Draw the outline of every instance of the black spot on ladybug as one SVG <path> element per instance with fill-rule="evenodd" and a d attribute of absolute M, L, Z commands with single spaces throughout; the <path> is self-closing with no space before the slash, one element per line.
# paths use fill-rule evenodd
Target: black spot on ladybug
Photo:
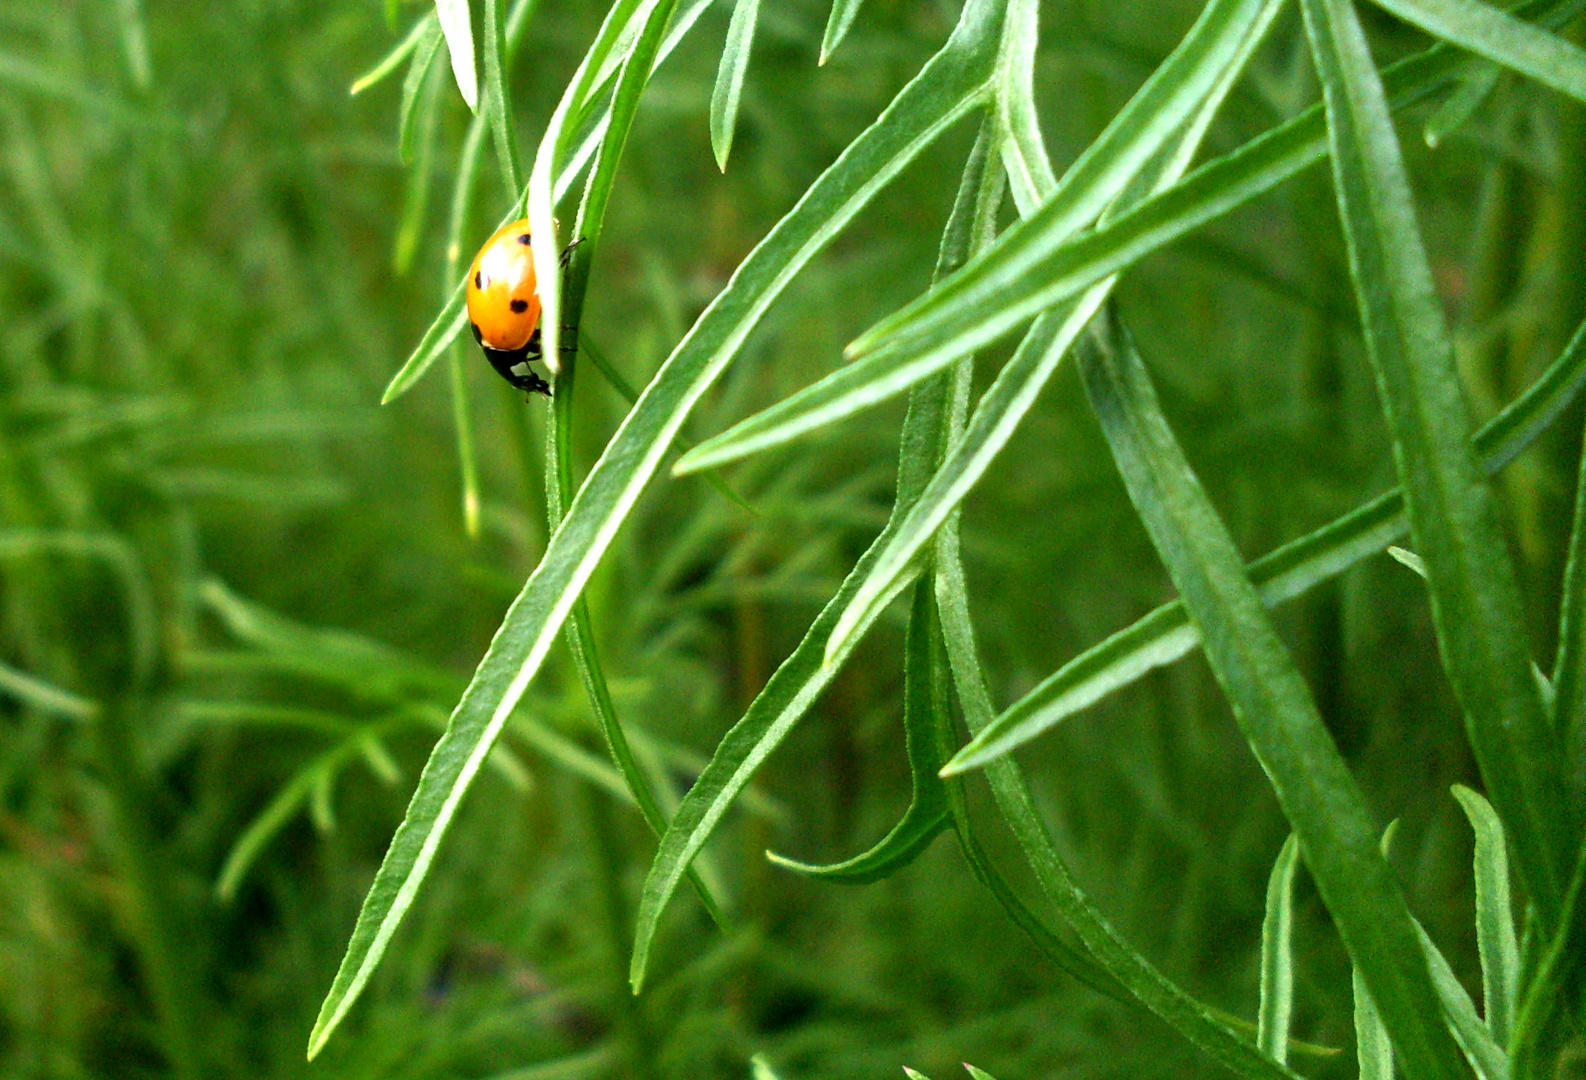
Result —
<path fill-rule="evenodd" d="M 482 334 L 477 324 L 477 323 L 470 322 L 470 328 L 477 344 L 478 343 L 482 344 Z"/>
<path fill-rule="evenodd" d="M 483 287 L 482 271 L 476 271 L 474 278 L 474 284 L 476 289 L 482 289 Z"/>
<path fill-rule="evenodd" d="M 522 233 L 517 238 L 519 243 L 523 245 L 530 245 L 532 241 L 529 233 Z"/>
<path fill-rule="evenodd" d="M 509 305 L 512 311 L 520 314 L 526 311 L 528 307 L 528 302 L 522 298 L 511 300 Z"/>

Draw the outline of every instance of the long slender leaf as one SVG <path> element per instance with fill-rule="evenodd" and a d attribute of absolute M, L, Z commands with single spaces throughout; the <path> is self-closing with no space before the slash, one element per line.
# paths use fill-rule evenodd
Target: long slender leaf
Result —
<path fill-rule="evenodd" d="M 1581 966 L 1580 946 L 1586 919 L 1580 915 L 1586 903 L 1582 898 L 1586 890 L 1586 840 L 1580 844 L 1559 924 L 1540 953 L 1516 1015 L 1510 1050 L 1516 1073 L 1523 1076 L 1530 1072 L 1532 1059 L 1546 1023 L 1563 1002 L 1562 990 L 1571 973 Z"/>
<path fill-rule="evenodd" d="M 411 162 L 416 127 L 421 110 L 419 106 L 420 96 L 429 82 L 427 77 L 439 51 L 442 35 L 437 23 L 427 22 L 422 25 L 423 34 L 415 49 L 404 84 L 399 112 L 399 156 L 404 163 Z"/>
<path fill-rule="evenodd" d="M 1234 1033 L 1214 1012 L 1171 981 L 1124 939 L 1087 897 L 1051 843 L 1019 766 L 1010 758 L 992 761 L 984 770 L 995 800 L 1045 893 L 1100 967 L 1142 1004 L 1231 1071 L 1248 1078 L 1296 1077 L 1290 1070 L 1262 1054 L 1254 1045 Z M 973 734 L 988 724 L 994 712 L 981 673 L 969 609 L 955 517 L 937 536 L 934 557 L 934 583 L 952 676 L 967 726 Z"/>
<path fill-rule="evenodd" d="M 311 1053 L 318 1051 L 361 992 L 396 928 L 413 901 L 443 837 L 490 746 L 527 688 L 585 583 L 695 403 L 722 372 L 782 288 L 912 158 L 979 100 L 994 59 L 1001 10 L 987 0 L 971 0 L 948 42 L 870 128 L 853 142 L 751 254 L 677 347 L 617 431 L 569 507 L 540 564 L 511 608 L 437 745 L 363 907 L 348 950 L 309 1040 Z M 683 804 L 664 838 L 646 887 L 641 916 L 654 921 L 703 839 L 689 841 L 707 817 L 719 818 L 727 803 L 714 797 L 741 787 L 748 774 L 729 766 L 713 775 L 714 760 L 690 793 L 690 799 L 712 775 L 713 792 Z M 774 715 L 798 703 L 787 701 L 766 708 Z"/>
<path fill-rule="evenodd" d="M 1012 705 L 947 764 L 943 775 L 966 771 L 1015 748 L 1156 668 L 1177 660 L 1197 648 L 1200 639 L 1179 602 L 1174 600 L 1079 655 Z M 1408 532 L 1401 493 L 1395 489 L 1325 526 L 1253 562 L 1246 570 L 1269 607 L 1300 595 L 1382 549 Z M 1536 382 L 1477 433 L 1472 443 L 1486 473 L 1491 476 L 1512 460 L 1559 416 L 1586 383 L 1586 327 L 1584 323 L 1563 351 Z"/>
<path fill-rule="evenodd" d="M 1359 1080 L 1394 1080 L 1392 1044 L 1360 971 L 1356 967 L 1352 971 L 1352 981 Z"/>
<path fill-rule="evenodd" d="M 1554 724 L 1564 747 L 1568 776 L 1577 805 L 1586 799 L 1586 447 L 1582 448 L 1570 544 L 1564 576 L 1557 649 L 1551 679 L 1555 691 Z"/>
<path fill-rule="evenodd" d="M 736 0 L 730 22 L 710 105 L 710 132 L 712 149 L 719 168 L 725 171 L 734 136 L 742 93 L 755 33 L 760 0 Z"/>
<path fill-rule="evenodd" d="M 1466 125 L 1483 103 L 1490 97 L 1503 71 L 1498 65 L 1488 62 L 1468 71 L 1441 105 L 1435 109 L 1423 128 L 1423 139 L 1429 148 L 1436 149 L 1450 136 Z"/>
<path fill-rule="evenodd" d="M 771 299 L 803 264 L 889 179 L 935 136 L 977 104 L 994 63 L 1000 11 L 981 0 L 971 0 L 947 44 L 903 90 L 872 127 L 848 149 L 746 261 L 722 296 L 707 310 L 667 362 L 693 374 L 701 391 L 731 356 Z M 720 742 L 710 762 L 684 800 L 648 874 L 641 900 L 630 979 L 641 984 L 655 925 L 676 887 L 680 870 L 695 856 L 741 788 L 833 678 L 839 664 L 822 664 L 824 640 L 868 559 L 863 558 L 746 712 Z M 630 423 L 662 385 L 658 376 L 628 419 Z M 728 298 L 739 281 L 756 283 L 754 291 Z M 900 457 L 900 468 L 919 456 L 906 451 Z M 721 327 L 709 325 L 714 311 L 720 311 Z M 679 402 L 685 412 L 692 397 Z M 665 431 L 675 431 L 680 415 Z M 689 349 L 697 335 L 700 347 Z"/>
<path fill-rule="evenodd" d="M 931 644 L 933 628 L 932 595 L 928 582 L 916 583 L 906 638 L 904 677 L 904 726 L 912 785 L 911 801 L 905 814 L 876 845 L 864 852 L 841 862 L 823 865 L 804 863 L 767 851 L 767 858 L 776 865 L 822 880 L 859 884 L 880 880 L 911 862 L 948 824 L 947 794 L 938 772 L 940 765 L 933 722 Z"/>
<path fill-rule="evenodd" d="M 1213 0 L 1175 50 L 1054 188 L 1029 110 L 1018 109 L 1021 137 L 1011 140 L 1025 151 L 1012 156 L 1024 165 L 1009 169 L 1015 195 L 1028 209 L 1036 198 L 1047 197 L 1040 212 L 1052 219 L 1053 227 L 1070 236 L 1092 222 L 1123 190 L 1167 140 L 1200 108 L 1230 66 L 1245 55 L 1280 5 L 1270 0 Z M 892 367 L 886 357 L 850 365 L 704 443 L 676 463 L 674 474 L 717 466 L 787 442 L 818 427 L 840 420 L 900 392 L 958 357 L 935 356 L 922 363 Z M 1016 54 L 1033 54 L 1033 30 L 1015 36 L 1008 44 Z M 1063 324 L 1068 339 L 1085 325 L 1053 316 L 1050 333 Z M 1093 312 L 1105 291 L 1087 296 L 1077 307 Z M 1043 360 L 1047 352 L 1038 348 L 1025 355 L 1032 362 Z"/>
<path fill-rule="evenodd" d="M 1478 1014 L 1472 1001 L 1444 956 L 1418 922 L 1417 934 L 1450 1031 L 1481 1080 L 1508 1080 L 1510 1073 L 1506 1055 Z"/>
<path fill-rule="evenodd" d="M 824 31 L 819 55 L 818 64 L 823 66 L 845 38 L 857 16 L 863 0 L 833 0 L 829 18 Z"/>
<path fill-rule="evenodd" d="M 1480 794 L 1462 785 L 1455 785 L 1452 790 L 1475 831 L 1474 871 L 1477 937 L 1483 977 L 1483 997 L 1486 1025 L 1498 1045 L 1507 1046 L 1513 1021 L 1519 971 L 1518 947 L 1510 900 L 1509 868 L 1503 827 L 1492 807 Z"/>
<path fill-rule="evenodd" d="M 437 26 L 434 11 L 428 11 L 417 20 L 404 39 L 376 65 L 350 85 L 349 94 L 355 96 L 394 73 L 404 60 L 410 56 L 424 39 L 430 27 Z"/>
<path fill-rule="evenodd" d="M 1567 794 L 1558 747 L 1531 673 L 1518 583 L 1495 504 L 1468 440 L 1472 426 L 1419 229 L 1387 98 L 1351 0 L 1303 0 L 1307 30 L 1323 85 L 1334 178 L 1368 350 L 1394 440 L 1395 458 L 1417 552 L 1427 563 L 1434 618 L 1444 665 L 1466 717 L 1467 732 L 1487 786 L 1514 843 L 1519 868 L 1548 932 L 1557 925 L 1570 868 L 1576 815 Z M 1392 1006 L 1379 991 L 1374 997 L 1396 1035 Z M 1409 1048 L 1398 1046 L 1409 1066 Z"/>
<path fill-rule="evenodd" d="M 19 670 L 7 664 L 0 663 L 0 692 L 30 708 L 76 720 L 90 719 L 100 710 L 98 703 Z"/>
<path fill-rule="evenodd" d="M 1262 930 L 1260 992 L 1257 1044 L 1262 1051 L 1281 1064 L 1287 1060 L 1294 988 L 1292 935 L 1294 882 L 1299 854 L 1298 840 L 1292 833 L 1282 847 L 1269 877 Z"/>
<path fill-rule="evenodd" d="M 522 170 L 518 155 L 512 107 L 506 84 L 506 30 L 502 23 L 499 0 L 484 0 L 485 64 L 487 100 L 492 138 L 507 190 L 517 193 L 523 186 Z"/>
<path fill-rule="evenodd" d="M 1108 296 L 1117 279 L 1109 278 L 1087 290 L 1073 306 L 1065 305 L 1040 317 L 977 407 L 968 427 L 898 530 L 835 629 L 827 651 L 838 645 L 914 558 L 983 475 L 1011 437 L 1064 356 Z M 1219 39 L 1185 51 L 1210 72 L 1181 72 L 1181 81 L 1202 87 L 1204 97 L 1184 104 L 1191 112 L 1174 142 L 1158 146 L 1115 199 L 1112 213 L 1174 183 L 1181 177 L 1217 110 L 1282 6 L 1281 0 L 1265 0 L 1251 12 L 1236 12 L 1245 18 L 1226 24 Z M 1011 185 L 1022 212 L 1030 213 L 1050 182 L 1050 168 L 1026 163 L 1023 168 L 1010 169 L 1010 177 L 1024 176 L 1029 187 L 1021 198 L 1019 182 Z M 1023 142 L 1024 151 L 1004 155 L 1004 160 L 1044 154 L 1035 135 L 1017 141 L 1010 136 L 1008 143 Z M 1177 67 L 1173 57 L 1162 68 Z"/>
<path fill-rule="evenodd" d="M 1120 325 L 1078 352 L 1082 380 L 1136 508 L 1201 634 L 1206 655 L 1233 708 L 1239 726 L 1263 766 L 1292 825 L 1319 891 L 1395 1042 L 1408 1077 L 1456 1080 L 1464 1074 L 1459 1052 L 1443 1024 L 1440 1007 L 1405 902 L 1377 848 L 1376 830 L 1364 799 L 1328 734 L 1304 681 L 1268 619 L 1256 589 L 1245 576 L 1237 548 L 1200 485 L 1163 416 L 1144 364 Z"/>
<path fill-rule="evenodd" d="M 1514 17 L 1481 0 L 1371 0 L 1375 4 L 1439 38 L 1458 45 L 1580 101 L 1586 101 L 1586 52 L 1561 38 Z"/>
<path fill-rule="evenodd" d="M 884 352 L 889 366 L 942 364 L 980 348 L 1038 312 L 1051 307 L 1201 226 L 1269 191 L 1327 155 L 1324 110 L 1318 105 L 1187 176 L 1185 180 L 1103 227 L 1076 237 L 1069 233 L 1062 205 L 1051 202 L 1003 234 L 993 248 L 924 296 L 870 328 L 848 347 L 851 359 Z M 1395 65 L 1383 75 L 1395 109 L 1421 101 L 1460 68 L 1464 58 L 1441 44 Z M 1580 0 L 1560 0 L 1554 3 L 1526 3 L 1515 14 L 1554 26 L 1586 7 Z"/>
<path fill-rule="evenodd" d="M 478 107 L 478 86 L 475 65 L 475 51 L 468 0 L 435 0 L 436 12 L 446 40 L 454 78 L 462 97 L 470 110 L 476 112 Z"/>

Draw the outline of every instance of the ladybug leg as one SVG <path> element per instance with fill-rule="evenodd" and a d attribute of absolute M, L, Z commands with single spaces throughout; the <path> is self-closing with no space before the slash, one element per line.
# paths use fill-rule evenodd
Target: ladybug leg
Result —
<path fill-rule="evenodd" d="M 536 339 L 532 339 L 523 349 L 508 351 L 485 348 L 486 357 L 499 375 L 515 388 L 530 393 L 538 393 L 550 397 L 551 387 L 528 366 L 529 362 L 540 358 Z"/>
<path fill-rule="evenodd" d="M 580 245 L 584 243 L 587 237 L 581 237 L 569 243 L 563 250 L 560 256 L 560 264 L 564 270 L 569 262 L 573 251 Z"/>

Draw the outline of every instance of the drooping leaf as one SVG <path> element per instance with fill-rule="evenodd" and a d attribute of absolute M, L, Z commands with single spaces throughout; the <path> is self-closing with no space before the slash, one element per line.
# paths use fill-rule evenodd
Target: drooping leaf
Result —
<path fill-rule="evenodd" d="M 947 775 L 972 769 L 1025 743 L 1159 666 L 1171 663 L 1198 648 L 1199 638 L 1178 600 L 1160 607 L 1070 661 L 1011 706 L 957 753 L 943 771 Z M 1295 597 L 1381 550 L 1408 532 L 1401 493 L 1396 489 L 1255 561 L 1246 569 L 1269 607 Z M 1492 476 L 1550 426 L 1586 384 L 1586 327 L 1584 323 L 1561 354 L 1536 381 L 1471 440 L 1485 472 Z"/>
<path fill-rule="evenodd" d="M 437 16 L 447 44 L 454 78 L 463 99 L 471 111 L 478 111 L 478 85 L 475 64 L 475 52 L 468 0 L 435 0 Z"/>
<path fill-rule="evenodd" d="M 1481 0 L 1371 0 L 1375 4 L 1439 38 L 1462 47 L 1580 101 L 1586 101 L 1586 52 L 1560 37 L 1514 17 Z"/>
<path fill-rule="evenodd" d="M 712 149 L 719 168 L 725 171 L 733 140 L 743 88 L 754 38 L 760 0 L 735 0 L 734 6 L 711 100 L 710 111 L 710 132 Z"/>
<path fill-rule="evenodd" d="M 1334 179 L 1367 346 L 1394 442 L 1395 458 L 1417 552 L 1427 563 L 1434 621 L 1444 666 L 1465 714 L 1468 734 L 1490 795 L 1508 828 L 1523 878 L 1548 930 L 1556 926 L 1571 865 L 1575 810 L 1566 792 L 1558 745 L 1533 680 L 1518 582 L 1493 497 L 1469 442 L 1472 425 L 1425 251 L 1385 91 L 1351 0 L 1303 0 L 1307 31 L 1323 86 Z M 1393 1006 L 1369 978 L 1378 1005 L 1394 1034 Z M 1396 1042 L 1408 1069 L 1411 1050 Z"/>
<path fill-rule="evenodd" d="M 1377 848 L 1377 831 L 1365 801 L 1323 723 L 1306 684 L 1273 627 L 1235 545 L 1163 417 L 1145 366 L 1120 323 L 1087 337 L 1078 354 L 1081 378 L 1135 507 L 1201 635 L 1206 656 L 1233 709 L 1239 727 L 1261 763 L 1294 830 L 1312 877 L 1391 1034 L 1408 1077 L 1456 1080 L 1464 1074 L 1459 1052 L 1447 1031 L 1406 904 Z"/>
<path fill-rule="evenodd" d="M 1294 882 L 1299 853 L 1297 838 L 1291 834 L 1282 847 L 1271 871 L 1267 888 L 1261 943 L 1261 968 L 1257 1044 L 1262 1051 L 1280 1063 L 1287 1061 L 1294 988 L 1292 939 Z"/>
<path fill-rule="evenodd" d="M 1503 827 L 1492 807 L 1480 794 L 1462 785 L 1455 785 L 1452 790 L 1475 831 L 1474 870 L 1477 938 L 1483 976 L 1483 1009 L 1488 1029 L 1499 1046 L 1507 1046 L 1513 1020 L 1519 973 L 1519 952 L 1510 900 L 1508 857 Z"/>
<path fill-rule="evenodd" d="M 442 839 L 487 752 L 533 678 L 581 590 L 697 400 L 717 378 L 774 299 L 799 270 L 922 149 L 978 101 L 993 62 L 1001 12 L 987 0 L 971 0 L 949 42 L 865 133 L 861 134 L 745 260 L 726 289 L 709 306 L 657 374 L 586 479 L 540 563 L 511 608 L 433 753 L 359 916 L 349 948 L 310 1037 L 310 1053 L 317 1053 L 357 998 L 418 891 Z M 704 836 L 722 811 L 746 773 L 729 765 L 714 792 L 695 801 L 702 815 L 686 820 L 687 798 L 664 838 L 644 894 L 652 925 L 699 846 L 688 839 L 703 825 Z M 706 782 L 709 766 L 690 796 Z"/>
<path fill-rule="evenodd" d="M 354 96 L 382 81 L 397 70 L 400 66 L 418 47 L 432 27 L 437 27 L 434 11 L 427 11 L 413 26 L 403 40 L 377 64 L 351 84 L 349 94 Z"/>

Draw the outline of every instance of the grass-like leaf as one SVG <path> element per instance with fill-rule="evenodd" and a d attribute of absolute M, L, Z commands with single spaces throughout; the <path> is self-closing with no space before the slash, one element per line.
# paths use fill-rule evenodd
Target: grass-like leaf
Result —
<path fill-rule="evenodd" d="M 1586 101 L 1586 52 L 1556 35 L 1518 19 L 1481 0 L 1371 0 L 1375 4 L 1439 38 L 1462 47 L 1580 101 Z"/>
<path fill-rule="evenodd" d="M 471 111 L 478 111 L 478 84 L 475 63 L 475 51 L 468 0 L 434 0 L 440 26 L 445 36 L 455 81 L 463 99 Z"/>
<path fill-rule="evenodd" d="M 1053 189 L 1036 127 L 1020 108 L 1022 138 L 1010 140 L 1021 150 L 1012 156 L 1024 165 L 1010 168 L 1015 197 L 1028 205 L 1034 198 L 1049 196 L 1039 212 L 1065 235 L 1072 235 L 1096 219 L 1172 135 L 1198 110 L 1226 71 L 1267 24 L 1278 5 L 1267 0 L 1214 0 L 1175 50 Z M 920 363 L 894 363 L 896 356 L 881 356 L 844 367 L 817 383 L 704 442 L 676 464 L 675 474 L 721 465 L 786 442 L 876 404 L 941 369 L 958 356 L 937 356 Z M 1011 32 L 999 61 L 999 75 L 1008 51 L 1029 52 L 1034 30 L 1018 36 Z M 1040 363 L 1048 352 L 1034 346 L 1024 355 L 1031 363 Z M 1048 342 L 1065 319 L 1054 317 L 1046 335 Z M 1078 306 L 1093 312 L 1101 297 L 1090 297 Z M 1085 323 L 1081 321 L 1064 326 L 1070 339 Z M 1059 349 L 1047 369 L 1062 357 Z"/>
<path fill-rule="evenodd" d="M 1429 148 L 1436 149 L 1448 138 L 1466 125 L 1485 101 L 1490 97 L 1503 71 L 1498 65 L 1489 62 L 1481 64 L 1468 71 L 1444 101 L 1432 113 L 1423 127 L 1423 139 Z"/>
<path fill-rule="evenodd" d="M 484 0 L 485 53 L 484 64 L 486 78 L 487 100 L 492 138 L 507 190 L 511 192 L 521 191 L 524 183 L 518 153 L 511 101 L 507 92 L 505 75 L 506 29 L 503 25 L 499 0 Z"/>
<path fill-rule="evenodd" d="M 1014 749 L 1147 673 L 1187 655 L 1199 645 L 1199 636 L 1178 600 L 1160 607 L 1070 661 L 1011 706 L 948 762 L 943 775 L 970 770 Z M 1385 548 L 1408 532 L 1401 493 L 1396 488 L 1313 532 L 1251 563 L 1247 571 L 1268 607 L 1291 599 Z M 1586 384 L 1586 326 L 1582 325 L 1565 349 L 1536 382 L 1476 434 L 1472 444 L 1485 472 L 1491 476 L 1511 461 L 1560 415 Z"/>
<path fill-rule="evenodd" d="M 1352 980 L 1358 1071 L 1359 1080 L 1394 1080 L 1392 1043 L 1358 967 L 1352 970 Z"/>
<path fill-rule="evenodd" d="M 680 429 L 692 406 L 725 368 L 773 300 L 800 269 L 923 148 L 978 101 L 994 60 L 1001 12 L 987 0 L 971 0 L 948 43 L 869 129 L 858 137 L 749 256 L 668 359 L 615 434 L 568 509 L 541 562 L 512 606 L 438 743 L 362 909 L 349 948 L 310 1037 L 310 1052 L 316 1053 L 358 997 L 426 875 L 444 835 L 487 752 L 533 678 L 587 580 Z M 645 890 L 640 929 L 650 928 L 698 847 L 749 773 L 728 765 L 713 774 L 714 758 L 689 798 L 711 777 L 716 789 L 695 799 L 696 817 L 686 798 L 663 841 Z M 767 707 L 774 715 L 795 702 L 785 701 Z M 644 970 L 636 936 L 636 971 Z"/>
<path fill-rule="evenodd" d="M 991 762 L 984 771 L 998 807 L 1023 851 L 1043 891 L 1089 952 L 1077 954 L 1089 966 L 1099 965 L 1103 978 L 1116 982 L 1133 997 L 1218 1062 L 1240 1076 L 1250 1078 L 1294 1078 L 1296 1074 L 1261 1053 L 1253 1044 L 1233 1032 L 1215 1013 L 1170 980 L 1124 939 L 1087 897 L 1052 844 L 1018 764 L 1008 757 Z M 934 552 L 934 583 L 951 674 L 966 724 L 974 734 L 990 721 L 993 712 L 975 644 L 955 517 L 937 536 Z"/>
<path fill-rule="evenodd" d="M 1492 807 L 1480 794 L 1462 785 L 1455 785 L 1452 790 L 1468 818 L 1475 833 L 1474 871 L 1477 937 L 1483 978 L 1483 1009 L 1487 1026 L 1498 1046 L 1507 1046 L 1513 1021 L 1519 969 L 1519 953 L 1511 907 L 1508 859 L 1503 827 Z"/>
<path fill-rule="evenodd" d="M 0 693 L 30 708 L 74 720 L 88 720 L 99 711 L 98 703 L 19 670 L 7 664 L 0 663 Z"/>
<path fill-rule="evenodd" d="M 929 582 L 916 583 L 906 635 L 904 678 L 904 730 L 912 784 L 911 802 L 902 818 L 874 847 L 842 862 L 822 865 L 804 863 L 767 851 L 767 858 L 778 866 L 822 880 L 859 884 L 880 880 L 911 862 L 948 823 L 947 797 L 942 779 L 938 775 L 941 760 L 935 748 L 931 651 L 933 627 L 933 601 Z"/>
<path fill-rule="evenodd" d="M 1134 504 L 1201 635 L 1208 660 L 1293 827 L 1313 878 L 1398 1047 L 1408 1077 L 1455 1080 L 1463 1074 L 1459 1053 L 1442 1022 L 1441 1010 L 1405 902 L 1380 854 L 1369 809 L 1325 727 L 1305 683 L 1272 626 L 1235 546 L 1163 417 L 1143 362 L 1120 324 L 1094 335 L 1078 353 L 1082 380 Z"/>
<path fill-rule="evenodd" d="M 1577 801 L 1586 796 L 1586 718 L 1586 448 L 1582 449 L 1572 529 L 1564 578 L 1556 655 L 1550 680 L 1555 692 L 1554 725 L 1563 743 L 1567 768 Z"/>
<path fill-rule="evenodd" d="M 710 104 L 709 125 L 712 149 L 719 168 L 725 171 L 734 136 L 742 93 L 755 33 L 760 0 L 736 0 L 733 10 Z"/>
<path fill-rule="evenodd" d="M 982 347 L 1039 312 L 1081 293 L 1084 289 L 1205 224 L 1267 192 L 1323 158 L 1328 153 L 1323 108 L 1317 105 L 1238 149 L 1199 168 L 1180 183 L 1093 232 L 1074 237 L 1056 200 L 1003 234 L 995 246 L 938 287 L 863 333 L 847 350 L 854 360 L 884 350 L 891 365 L 945 363 Z M 1441 44 L 1393 66 L 1383 77 L 1395 109 L 1420 101 L 1459 70 L 1464 57 Z M 1527 3 L 1515 11 L 1549 26 L 1585 7 L 1580 0 L 1561 0 L 1555 3 Z"/>
<path fill-rule="evenodd" d="M 404 163 L 411 163 L 416 129 L 421 110 L 419 106 L 421 94 L 429 83 L 427 76 L 438 54 L 443 35 L 437 22 L 427 21 L 421 24 L 422 34 L 413 52 L 413 58 L 404 82 L 399 113 L 399 156 Z"/>
<path fill-rule="evenodd" d="M 1477 1012 L 1470 998 L 1446 959 L 1418 922 L 1415 929 L 1450 1031 L 1481 1080 L 1508 1080 L 1510 1073 L 1506 1056 Z"/>
<path fill-rule="evenodd" d="M 1267 888 L 1261 942 L 1261 965 L 1257 1044 L 1264 1053 L 1281 1063 L 1287 1060 L 1294 985 L 1292 938 L 1294 881 L 1299 855 L 1298 840 L 1291 834 L 1282 847 L 1271 872 Z"/>
<path fill-rule="evenodd" d="M 835 648 L 910 564 L 983 475 L 1011 437 L 1064 356 L 1109 295 L 1116 279 L 1108 278 L 1085 292 L 1077 302 L 1042 314 L 979 403 L 967 427 L 893 537 L 833 633 L 828 652 Z M 1278 0 L 1267 0 L 1251 11 L 1214 11 L 1210 4 L 1202 20 L 1220 31 L 1211 40 L 1187 41 L 1158 71 L 1171 70 L 1175 78 L 1149 80 L 1167 97 L 1162 106 L 1180 118 L 1178 138 L 1166 145 L 1153 140 L 1153 151 L 1114 199 L 1112 213 L 1176 182 L 1182 175 L 1217 110 L 1283 4 Z M 1050 191 L 1050 169 L 1036 133 L 1017 140 L 1010 131 L 1006 144 L 1018 148 L 1005 154 L 1016 202 L 1024 213 L 1034 212 L 1036 199 Z M 1203 97 L 1184 101 L 1169 90 L 1186 84 L 1199 88 Z M 1223 23 L 1208 18 L 1215 13 L 1231 20 Z M 1119 151 L 1122 158 L 1136 158 L 1135 153 Z M 1138 94 L 1121 118 L 1141 100 Z M 1085 158 L 1068 175 L 1079 172 Z"/>
<path fill-rule="evenodd" d="M 1548 932 L 1556 927 L 1571 867 L 1576 815 L 1566 792 L 1558 745 L 1531 673 L 1518 581 L 1493 498 L 1468 439 L 1472 426 L 1419 229 L 1387 98 L 1351 0 L 1303 0 L 1307 30 L 1323 85 L 1334 178 L 1367 345 L 1394 441 L 1395 458 L 1417 552 L 1427 563 L 1433 615 L 1446 671 L 1464 711 L 1469 737 L 1488 789 L 1515 846 L 1519 868 Z M 1378 1004 L 1396 1035 L 1393 1006 L 1373 983 Z M 1398 1047 L 1408 1070 L 1412 1051 L 1401 1043 Z"/>
<path fill-rule="evenodd" d="M 430 29 L 438 25 L 433 11 L 428 11 L 417 20 L 404 39 L 371 69 L 353 82 L 349 89 L 349 94 L 355 96 L 393 74 L 414 51 L 425 38 Z"/>
<path fill-rule="evenodd" d="M 818 63 L 824 65 L 846 36 L 858 14 L 863 0 L 833 0 L 828 20 L 823 34 Z"/>
<path fill-rule="evenodd" d="M 1516 1014 L 1511 1040 L 1510 1053 L 1517 1075 L 1524 1076 L 1531 1072 L 1535 1053 L 1547 1022 L 1564 1001 L 1562 990 L 1572 971 L 1579 970 L 1580 950 L 1586 922 L 1581 916 L 1586 890 L 1586 841 L 1579 846 L 1571 881 L 1567 890 L 1560 923 L 1547 940 L 1540 954 Z"/>
<path fill-rule="evenodd" d="M 971 0 L 947 44 L 900 93 L 875 124 L 853 142 L 743 264 L 728 287 L 696 323 L 629 416 L 628 425 L 657 397 L 668 367 L 687 373 L 699 389 L 677 399 L 681 410 L 663 430 L 674 433 L 688 407 L 728 361 L 774 297 L 802 265 L 926 144 L 979 103 L 994 63 L 1001 12 L 984 0 Z M 743 716 L 721 740 L 711 760 L 682 803 L 649 871 L 641 898 L 630 976 L 635 988 L 642 983 L 656 923 L 675 889 L 682 869 L 693 859 L 742 787 L 837 673 L 839 663 L 824 664 L 824 641 L 870 559 L 867 554 L 855 568 Z M 904 451 L 899 470 L 913 462 L 917 455 Z"/>

